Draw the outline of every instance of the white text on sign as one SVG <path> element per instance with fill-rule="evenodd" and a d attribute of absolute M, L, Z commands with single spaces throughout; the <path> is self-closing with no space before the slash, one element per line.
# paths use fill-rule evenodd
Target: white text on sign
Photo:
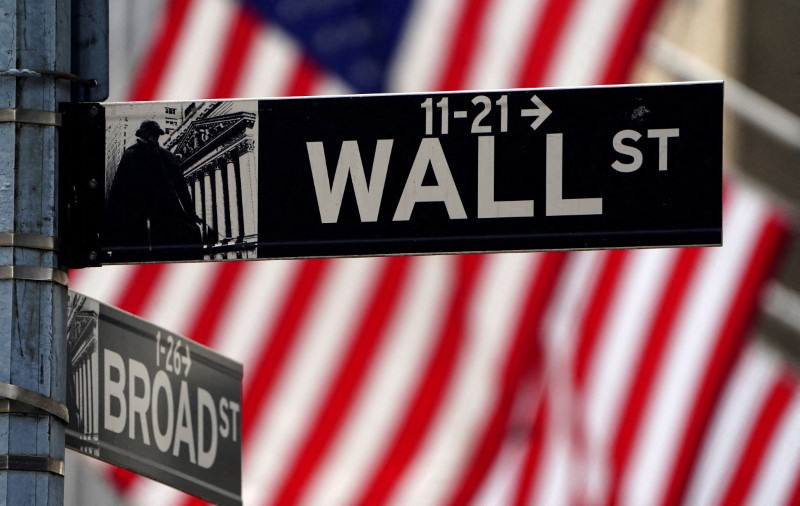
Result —
<path fill-rule="evenodd" d="M 239 438 L 238 431 L 239 403 L 223 397 L 215 399 L 209 391 L 199 386 L 191 388 L 188 381 L 191 362 L 190 343 L 186 340 L 168 335 L 164 339 L 159 331 L 156 336 L 156 353 L 158 369 L 154 372 L 149 370 L 146 364 L 130 357 L 126 358 L 113 350 L 105 349 L 103 359 L 104 402 L 103 429 L 119 434 L 127 433 L 130 439 L 139 441 L 148 446 L 153 442 L 161 453 L 171 453 L 174 457 L 185 458 L 191 463 L 206 469 L 214 465 L 217 453 L 219 438 L 229 438 L 235 443 Z M 173 384 L 178 381 L 177 394 Z M 195 412 L 191 408 L 192 404 L 197 406 Z M 167 413 L 158 412 L 165 407 Z"/>
<path fill-rule="evenodd" d="M 390 139 L 378 139 L 376 145 L 370 180 L 366 176 L 357 139 L 342 141 L 332 183 L 330 179 L 323 141 L 307 142 L 306 146 L 322 223 L 337 223 L 348 178 L 353 187 L 361 222 L 377 222 L 394 141 Z M 468 217 L 440 140 L 436 137 L 426 137 L 421 140 L 393 216 L 392 221 L 409 221 L 416 204 L 420 202 L 442 202 L 450 219 L 464 219 Z M 564 198 L 563 177 L 564 136 L 560 133 L 548 133 L 546 137 L 545 170 L 546 216 L 602 215 L 603 197 Z M 477 209 L 473 211 L 478 218 L 534 217 L 534 200 L 495 201 L 495 136 L 477 136 Z M 614 136 L 612 143 L 616 153 L 627 156 L 631 161 L 615 160 L 610 167 L 620 172 L 633 172 L 642 166 L 643 152 L 635 145 L 625 142 L 638 140 L 642 135 L 633 130 L 622 130 Z M 658 139 L 658 170 L 667 171 L 669 139 L 680 136 L 678 129 L 652 129 L 647 131 L 648 137 Z M 433 171 L 436 181 L 435 185 L 423 184 L 428 169 Z"/>

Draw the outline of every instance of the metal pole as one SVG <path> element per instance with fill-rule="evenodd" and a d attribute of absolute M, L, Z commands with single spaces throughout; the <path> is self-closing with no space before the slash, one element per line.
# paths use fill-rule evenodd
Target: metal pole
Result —
<path fill-rule="evenodd" d="M 36 71 L 39 75 L 18 76 L 0 75 L 0 504 L 63 504 L 63 475 L 66 381 L 66 276 L 59 268 L 57 251 L 57 170 L 58 116 L 55 112 L 58 102 L 69 100 L 69 82 L 45 75 L 70 70 L 70 0 L 0 0 L 0 68 Z"/>

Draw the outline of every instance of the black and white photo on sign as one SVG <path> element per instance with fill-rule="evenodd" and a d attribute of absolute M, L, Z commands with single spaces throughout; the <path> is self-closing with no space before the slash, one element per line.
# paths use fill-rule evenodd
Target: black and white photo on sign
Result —
<path fill-rule="evenodd" d="M 138 260 L 144 256 L 150 260 L 199 260 L 256 258 L 258 196 L 257 147 L 257 101 L 165 102 L 116 104 L 106 107 L 106 149 L 105 184 L 106 208 L 100 243 L 108 261 L 125 261 L 126 256 Z"/>
<path fill-rule="evenodd" d="M 69 292 L 67 335 L 67 355 L 69 364 L 67 378 L 67 404 L 69 416 L 69 423 L 66 436 L 70 441 L 69 447 L 78 449 L 85 454 L 97 456 L 99 451 L 99 417 L 98 324 L 99 302 L 74 292 Z"/>

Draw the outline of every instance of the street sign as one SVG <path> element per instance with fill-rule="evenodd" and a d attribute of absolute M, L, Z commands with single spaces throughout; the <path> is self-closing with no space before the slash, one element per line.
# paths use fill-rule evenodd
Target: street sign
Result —
<path fill-rule="evenodd" d="M 61 199 L 67 207 L 68 262 L 71 267 L 116 263 L 185 260 L 211 260 L 714 245 L 721 245 L 721 206 L 722 82 L 700 83 L 274 99 L 233 101 L 78 104 L 65 106 L 61 164 L 67 184 Z"/>
<path fill-rule="evenodd" d="M 119 310 L 70 290 L 67 338 L 68 359 L 67 400 L 69 423 L 66 432 L 66 447 L 128 469 L 212 502 L 223 504 L 241 504 L 241 392 L 242 366 L 194 342 Z"/>

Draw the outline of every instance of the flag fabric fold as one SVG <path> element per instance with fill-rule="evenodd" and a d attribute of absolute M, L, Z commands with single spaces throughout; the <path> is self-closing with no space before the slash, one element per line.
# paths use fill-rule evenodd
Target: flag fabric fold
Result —
<path fill-rule="evenodd" d="M 800 439 L 792 429 L 800 422 L 800 396 L 797 373 L 748 334 L 763 284 L 772 271 L 789 230 L 785 218 L 762 196 L 736 181 L 725 187 L 723 248 L 680 249 L 114 266 L 70 272 L 70 287 L 189 337 L 243 363 L 243 496 L 246 504 L 460 504 L 796 504 L 800 498 Z M 126 98 L 134 100 L 254 97 L 383 91 L 410 91 L 606 84 L 626 81 L 642 39 L 662 2 L 655 0 L 423 0 L 411 1 L 167 0 Z M 110 470 L 125 498 L 136 504 L 192 504 L 200 501 L 121 470 Z"/>

